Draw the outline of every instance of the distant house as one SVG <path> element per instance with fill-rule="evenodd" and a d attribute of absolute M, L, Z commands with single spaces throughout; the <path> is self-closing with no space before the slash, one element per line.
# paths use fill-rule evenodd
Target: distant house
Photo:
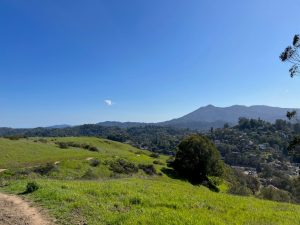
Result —
<path fill-rule="evenodd" d="M 242 173 L 246 175 L 255 176 L 256 178 L 257 174 L 256 168 L 248 167 L 234 166 L 230 166 L 233 168 L 242 172 Z"/>
<path fill-rule="evenodd" d="M 269 146 L 269 144 L 267 143 L 262 143 L 264 144 L 259 144 L 258 146 L 259 150 L 266 150 Z"/>

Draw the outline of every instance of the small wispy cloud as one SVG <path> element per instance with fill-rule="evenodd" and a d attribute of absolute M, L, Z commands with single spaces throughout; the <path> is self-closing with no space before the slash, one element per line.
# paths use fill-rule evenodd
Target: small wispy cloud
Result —
<path fill-rule="evenodd" d="M 111 106 L 115 103 L 113 103 L 112 100 L 106 99 L 108 100 L 104 100 L 104 102 L 107 106 Z"/>

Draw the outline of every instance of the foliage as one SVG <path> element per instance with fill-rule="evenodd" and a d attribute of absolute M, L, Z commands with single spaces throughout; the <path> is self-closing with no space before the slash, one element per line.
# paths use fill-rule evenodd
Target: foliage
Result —
<path fill-rule="evenodd" d="M 95 152 L 98 152 L 99 151 L 98 148 L 89 144 L 84 143 L 82 144 L 83 143 L 67 142 L 56 142 L 56 145 L 57 143 L 59 147 L 65 149 L 69 147 L 80 148 Z"/>
<path fill-rule="evenodd" d="M 300 136 L 295 136 L 297 137 L 294 137 L 292 141 L 289 143 L 288 150 L 289 155 L 295 160 L 293 161 L 300 162 Z"/>
<path fill-rule="evenodd" d="M 246 196 L 251 195 L 255 195 L 259 190 L 261 185 L 257 178 L 243 174 L 243 173 L 237 170 L 232 170 L 228 171 L 227 169 L 226 180 L 230 182 L 228 192 L 232 194 L 240 195 L 244 195 Z"/>
<path fill-rule="evenodd" d="M 59 148 L 63 149 L 67 149 L 68 148 L 68 144 L 64 142 L 59 142 L 57 143 L 59 147 Z"/>
<path fill-rule="evenodd" d="M 41 175 L 47 175 L 56 168 L 54 164 L 52 163 L 48 163 L 45 165 L 38 166 L 34 168 L 33 167 L 33 172 L 37 173 Z"/>
<path fill-rule="evenodd" d="M 38 190 L 39 189 L 39 185 L 34 181 L 32 182 L 28 182 L 26 186 L 26 189 L 24 193 L 28 194 L 26 193 L 32 193 Z"/>
<path fill-rule="evenodd" d="M 299 73 L 300 58 L 299 51 L 298 51 L 300 47 L 300 37 L 299 35 L 295 35 L 293 39 L 293 41 L 292 46 L 289 46 L 281 53 L 280 58 L 282 62 L 288 62 L 292 64 L 292 66 L 289 70 L 291 78 L 292 77 L 293 77 Z"/>
<path fill-rule="evenodd" d="M 143 164 L 139 164 L 138 167 L 138 168 L 143 170 L 147 175 L 153 175 L 157 174 L 155 167 L 151 164 L 147 165 Z"/>
<path fill-rule="evenodd" d="M 261 191 L 259 196 L 265 199 L 282 202 L 290 202 L 291 200 L 291 195 L 286 191 L 281 190 L 276 188 L 277 187 L 270 186 L 268 187 L 263 187 Z"/>
<path fill-rule="evenodd" d="M 150 157 L 157 158 L 159 158 L 160 155 L 157 153 L 151 153 Z"/>
<path fill-rule="evenodd" d="M 130 174 L 137 173 L 138 171 L 138 167 L 133 163 L 127 161 L 123 159 L 120 159 L 110 162 L 110 168 L 113 172 L 123 174 Z"/>
<path fill-rule="evenodd" d="M 182 176 L 194 183 L 200 183 L 206 180 L 208 180 L 207 176 L 221 176 L 223 172 L 223 165 L 220 159 L 219 153 L 213 143 L 206 137 L 198 135 L 192 135 L 183 140 L 178 146 L 175 159 L 172 165 L 175 170 Z"/>
<path fill-rule="evenodd" d="M 91 159 L 89 163 L 92 167 L 98 167 L 96 166 L 100 165 L 100 161 L 97 159 Z"/>

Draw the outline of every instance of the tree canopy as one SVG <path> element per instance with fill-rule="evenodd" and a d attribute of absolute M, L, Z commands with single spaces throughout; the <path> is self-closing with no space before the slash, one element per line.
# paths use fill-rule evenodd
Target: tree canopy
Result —
<path fill-rule="evenodd" d="M 292 45 L 288 46 L 280 55 L 280 57 L 281 61 L 286 62 L 288 62 L 292 64 L 291 68 L 289 69 L 290 75 L 292 78 L 300 72 L 299 68 L 300 64 L 300 56 L 299 52 L 300 44 L 300 35 L 295 35 L 293 39 L 293 41 Z"/>
<path fill-rule="evenodd" d="M 208 180 L 208 176 L 221 176 L 223 172 L 223 163 L 220 158 L 220 155 L 214 144 L 210 141 L 207 137 L 199 135 L 191 135 L 183 140 L 178 146 L 178 148 L 173 166 L 174 169 L 182 176 L 194 183 L 200 183 Z"/>

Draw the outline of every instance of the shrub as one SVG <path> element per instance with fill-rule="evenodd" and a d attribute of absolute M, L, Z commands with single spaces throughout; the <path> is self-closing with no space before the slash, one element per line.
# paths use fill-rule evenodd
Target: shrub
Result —
<path fill-rule="evenodd" d="M 58 142 L 55 144 L 58 144 L 60 148 L 67 149 L 65 148 L 72 147 L 77 148 L 81 148 L 91 151 L 97 152 L 99 151 L 98 148 L 89 144 L 84 144 L 86 143 L 82 144 L 73 142 Z"/>
<path fill-rule="evenodd" d="M 252 176 L 247 175 L 240 171 L 234 169 L 228 168 L 228 170 L 226 176 L 226 180 L 230 183 L 229 192 L 229 193 L 239 195 L 247 196 L 252 194 L 256 194 L 259 190 L 261 185 L 258 179 Z"/>
<path fill-rule="evenodd" d="M 164 163 L 158 160 L 154 160 L 153 163 L 154 164 L 160 165 L 164 165 Z"/>
<path fill-rule="evenodd" d="M 67 149 L 68 148 L 68 144 L 64 142 L 59 142 L 57 143 L 59 147 L 59 148 L 63 149 Z"/>
<path fill-rule="evenodd" d="M 259 197 L 270 200 L 282 202 L 289 202 L 291 201 L 291 197 L 289 192 L 281 190 L 271 185 L 268 187 L 266 187 L 262 188 L 260 193 Z"/>
<path fill-rule="evenodd" d="M 138 171 L 138 167 L 134 164 L 123 159 L 118 159 L 118 160 L 110 162 L 110 170 L 111 170 L 116 173 L 130 174 L 137 173 Z"/>
<path fill-rule="evenodd" d="M 56 167 L 55 165 L 51 163 L 47 163 L 46 165 L 42 165 L 34 168 L 33 171 L 33 172 L 37 173 L 41 175 L 48 175 L 51 171 L 55 169 Z"/>
<path fill-rule="evenodd" d="M 212 191 L 217 192 L 221 191 L 220 190 L 217 186 L 217 185 L 213 180 L 209 179 L 209 180 L 204 181 L 202 184 L 207 187 Z"/>
<path fill-rule="evenodd" d="M 90 146 L 89 149 L 91 151 L 98 152 L 99 151 L 97 147 L 93 146 Z"/>
<path fill-rule="evenodd" d="M 38 139 L 38 141 L 42 143 L 47 143 L 48 142 L 47 139 L 43 138 Z"/>
<path fill-rule="evenodd" d="M 134 205 L 138 205 L 142 203 L 140 202 L 142 202 L 140 198 L 136 197 L 134 197 L 129 200 L 130 204 Z"/>
<path fill-rule="evenodd" d="M 150 157 L 155 158 L 159 158 L 161 156 L 157 153 L 152 153 L 151 152 Z"/>
<path fill-rule="evenodd" d="M 247 186 L 234 184 L 234 185 L 231 186 L 228 192 L 231 194 L 244 196 L 248 196 L 252 194 L 252 192 Z"/>
<path fill-rule="evenodd" d="M 39 189 L 39 185 L 35 182 L 34 181 L 32 182 L 28 182 L 26 188 L 25 193 L 32 193 L 38 190 Z"/>
<path fill-rule="evenodd" d="M 100 164 L 100 161 L 96 159 L 91 159 L 89 163 L 91 165 L 89 166 L 96 167 Z"/>
<path fill-rule="evenodd" d="M 148 175 L 153 175 L 157 174 L 155 167 L 151 164 L 147 165 L 141 164 L 138 165 L 139 169 L 141 169 Z"/>
<path fill-rule="evenodd" d="M 7 136 L 3 137 L 6 138 L 10 140 L 18 140 L 24 138 L 26 138 L 26 136 L 22 135 L 9 135 L 11 136 Z"/>

